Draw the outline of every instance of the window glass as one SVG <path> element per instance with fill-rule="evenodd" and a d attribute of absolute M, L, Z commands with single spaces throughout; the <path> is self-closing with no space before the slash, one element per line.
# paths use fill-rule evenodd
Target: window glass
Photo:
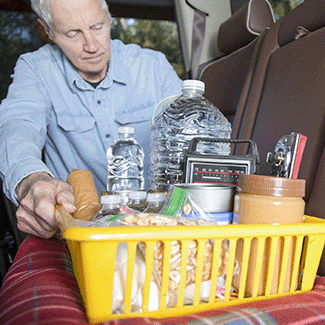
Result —
<path fill-rule="evenodd" d="M 44 35 L 40 34 L 41 30 L 39 30 L 35 15 L 31 13 L 20 13 L 16 12 L 0 11 L 0 56 L 1 60 L 0 67 L 0 100 L 6 97 L 8 87 L 12 81 L 10 76 L 13 72 L 15 64 L 20 54 L 27 52 L 36 50 L 45 43 L 45 38 L 41 39 Z"/>
<path fill-rule="evenodd" d="M 146 48 L 148 48 L 160 51 L 165 54 L 168 60 L 173 66 L 178 75 L 184 80 L 185 74 L 185 70 L 183 64 L 181 52 L 177 26 L 176 22 L 157 20 L 150 20 L 117 18 L 113 18 L 111 35 L 112 39 L 121 39 L 125 44 L 134 43 Z"/>
<path fill-rule="evenodd" d="M 305 0 L 272 0 L 272 6 L 274 11 L 275 19 L 277 20 L 284 16 L 289 12 L 302 3 Z"/>
<path fill-rule="evenodd" d="M 271 4 L 273 8 L 273 9 L 276 21 L 277 20 L 284 16 L 289 12 L 302 3 L 305 0 L 268 0 Z M 232 13 L 234 13 L 241 8 L 244 4 L 248 2 L 250 0 L 230 0 L 231 5 Z"/>

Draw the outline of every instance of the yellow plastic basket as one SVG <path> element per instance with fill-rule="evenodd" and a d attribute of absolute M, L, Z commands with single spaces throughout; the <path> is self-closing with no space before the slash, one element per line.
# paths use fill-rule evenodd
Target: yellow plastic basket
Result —
<path fill-rule="evenodd" d="M 90 324 L 112 319 L 134 317 L 146 317 L 161 318 L 179 316 L 252 301 L 279 297 L 308 291 L 312 289 L 319 264 L 325 241 L 325 220 L 313 217 L 305 216 L 304 223 L 298 224 L 272 225 L 244 225 L 155 227 L 73 228 L 66 229 L 63 235 L 67 240 L 72 259 L 74 270 L 83 299 Z M 121 242 L 125 242 L 128 247 L 127 273 L 125 289 L 125 301 L 123 314 L 112 314 L 113 279 L 117 246 Z M 132 278 L 137 247 L 138 242 L 145 242 L 147 250 L 145 272 L 146 276 L 143 289 L 142 312 L 132 312 L 131 296 Z M 154 245 L 159 241 L 164 243 L 164 260 L 161 291 L 159 301 L 159 309 L 155 311 L 148 311 L 150 282 L 152 273 Z M 177 305 L 168 308 L 166 302 L 168 287 L 170 264 L 171 248 L 174 241 L 180 241 L 182 258 L 180 268 L 180 278 Z M 194 298 L 192 305 L 183 305 L 187 261 L 188 257 L 188 244 L 195 239 L 197 243 L 197 263 Z M 211 271 L 211 291 L 208 301 L 200 302 L 200 296 L 205 244 L 210 238 L 214 241 Z M 216 298 L 215 291 L 217 280 L 217 274 L 221 245 L 226 238 L 229 244 L 229 253 L 227 275 L 225 279 L 224 299 Z M 240 270 L 238 292 L 236 297 L 232 293 L 234 265 L 238 255 L 238 244 L 241 240 Z M 249 271 L 253 276 L 253 285 L 248 291 L 246 285 Z M 277 267 L 276 284 L 276 292 L 272 292 L 274 284 L 274 271 Z M 255 266 L 252 274 L 249 266 L 253 258 Z M 256 247 L 256 256 L 252 256 L 253 242 Z M 284 289 L 289 275 L 288 289 Z M 258 292 L 262 284 L 263 293 Z"/>

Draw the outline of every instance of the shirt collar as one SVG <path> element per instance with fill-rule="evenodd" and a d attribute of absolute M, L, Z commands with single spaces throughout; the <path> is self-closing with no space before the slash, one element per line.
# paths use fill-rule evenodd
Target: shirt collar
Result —
<path fill-rule="evenodd" d="M 129 80 L 129 73 L 124 63 L 119 46 L 118 42 L 121 41 L 111 40 L 111 57 L 107 73 L 105 77 L 102 81 L 98 87 L 103 88 L 109 88 L 113 82 L 121 83 L 126 85 Z M 64 54 L 62 51 L 64 68 L 65 70 L 66 79 L 71 90 L 75 93 L 78 89 L 85 90 L 93 90 L 93 87 L 81 77 L 74 67 Z"/>

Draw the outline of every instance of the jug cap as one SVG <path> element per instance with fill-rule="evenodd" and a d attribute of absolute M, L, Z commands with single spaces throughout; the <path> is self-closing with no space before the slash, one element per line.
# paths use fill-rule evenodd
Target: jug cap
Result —
<path fill-rule="evenodd" d="M 119 127 L 118 130 L 118 134 L 134 134 L 134 128 L 132 127 Z"/>
<path fill-rule="evenodd" d="M 190 79 L 188 80 L 184 80 L 182 84 L 182 89 L 196 89 L 200 90 L 204 92 L 205 90 L 205 83 L 199 80 Z"/>

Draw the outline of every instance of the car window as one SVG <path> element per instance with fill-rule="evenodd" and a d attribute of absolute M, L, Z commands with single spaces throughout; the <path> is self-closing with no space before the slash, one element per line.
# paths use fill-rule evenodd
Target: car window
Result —
<path fill-rule="evenodd" d="M 275 19 L 277 20 L 284 16 L 289 12 L 299 5 L 305 1 L 303 0 L 272 0 L 272 6 L 274 11 Z"/>
<path fill-rule="evenodd" d="M 184 80 L 185 75 L 185 71 L 182 58 L 178 33 L 177 24 L 173 21 L 161 20 L 122 18 L 113 18 L 111 37 L 113 38 L 122 40 L 125 44 L 134 43 L 146 48 L 148 48 L 160 51 L 165 54 L 168 60 L 173 66 L 178 75 Z"/>
<path fill-rule="evenodd" d="M 13 72 L 14 66 L 20 54 L 36 50 L 45 43 L 45 39 L 41 32 L 38 28 L 38 24 L 36 22 L 36 15 L 32 13 L 27 13 L 1 10 L 0 13 L 0 56 L 1 60 L 0 67 L 0 100 L 6 97 L 8 87 L 12 81 L 10 76 Z"/>
<path fill-rule="evenodd" d="M 305 0 L 269 0 L 273 8 L 275 17 L 276 21 L 277 20 L 281 18 L 291 11 L 296 7 L 301 4 Z M 250 0 L 230 0 L 232 14 L 233 14 L 242 7 L 245 3 L 249 1 Z"/>

